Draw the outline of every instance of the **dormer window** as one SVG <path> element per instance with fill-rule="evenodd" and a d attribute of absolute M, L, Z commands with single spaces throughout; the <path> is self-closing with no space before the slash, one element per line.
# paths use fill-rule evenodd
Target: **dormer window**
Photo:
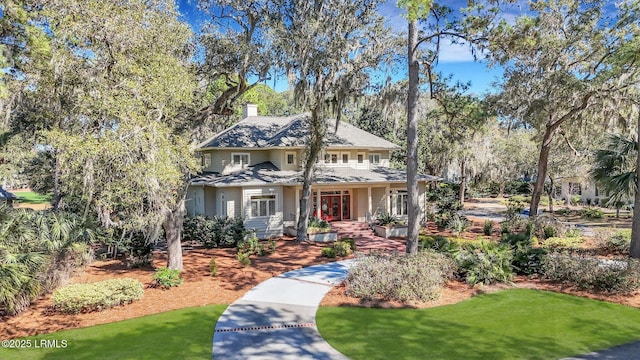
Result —
<path fill-rule="evenodd" d="M 244 168 L 248 166 L 249 164 L 250 158 L 248 153 L 232 153 L 232 165 L 235 167 L 239 167 Z"/>

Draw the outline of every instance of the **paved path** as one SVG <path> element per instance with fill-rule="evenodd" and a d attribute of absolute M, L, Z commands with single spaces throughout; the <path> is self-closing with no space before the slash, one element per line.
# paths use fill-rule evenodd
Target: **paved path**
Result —
<path fill-rule="evenodd" d="M 322 299 L 331 288 L 341 282 L 346 276 L 353 259 L 326 264 L 313 266 L 288 272 L 267 280 L 247 292 L 242 298 L 230 305 L 220 317 L 216 325 L 213 341 L 213 359 L 219 359 L 344 359 L 348 359 L 325 342 L 318 332 L 315 322 L 315 314 Z"/>
<path fill-rule="evenodd" d="M 625 360 L 640 359 L 640 342 L 634 342 L 602 350 L 574 357 L 563 359 L 564 360 L 581 360 L 596 359 L 619 360 Z"/>

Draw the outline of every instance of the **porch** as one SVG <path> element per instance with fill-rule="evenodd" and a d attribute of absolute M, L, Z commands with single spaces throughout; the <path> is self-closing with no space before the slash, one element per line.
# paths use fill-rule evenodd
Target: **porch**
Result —
<path fill-rule="evenodd" d="M 331 222 L 332 230 L 338 231 L 338 239 L 346 237 L 353 238 L 356 242 L 357 251 L 364 252 L 368 252 L 374 250 L 380 251 L 383 250 L 404 252 L 406 248 L 406 241 L 402 238 L 391 238 L 387 239 L 375 235 L 368 223 L 351 220 L 347 221 L 335 221 Z"/>

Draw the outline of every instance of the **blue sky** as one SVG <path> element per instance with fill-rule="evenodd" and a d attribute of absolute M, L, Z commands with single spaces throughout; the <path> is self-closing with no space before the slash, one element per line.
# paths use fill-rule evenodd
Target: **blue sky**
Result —
<path fill-rule="evenodd" d="M 441 50 L 439 62 L 436 67 L 436 71 L 441 72 L 446 75 L 453 74 L 453 81 L 471 82 L 470 93 L 483 94 L 492 90 L 491 83 L 499 79 L 503 73 L 501 68 L 489 69 L 484 63 L 476 62 L 467 47 L 460 45 L 452 45 L 445 43 Z M 397 31 L 405 30 L 407 26 L 406 20 L 402 17 L 403 11 L 397 7 L 395 0 L 389 0 L 379 7 L 380 14 L 384 16 L 388 26 Z M 179 10 L 185 19 L 193 28 L 196 33 L 207 20 L 207 16 L 200 13 L 197 8 L 197 0 L 178 0 Z M 468 0 L 453 0 L 447 1 L 447 5 L 457 9 L 466 5 Z M 281 81 L 277 81 L 274 88 L 278 91 L 287 90 L 286 78 Z M 516 14 L 507 12 L 505 16 L 510 20 L 515 18 Z M 274 81 L 269 81 L 268 85 L 274 87 Z M 398 78 L 407 77 L 399 73 Z"/>

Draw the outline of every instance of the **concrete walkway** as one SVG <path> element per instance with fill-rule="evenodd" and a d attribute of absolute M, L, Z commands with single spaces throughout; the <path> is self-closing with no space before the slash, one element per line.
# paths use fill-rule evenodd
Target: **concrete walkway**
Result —
<path fill-rule="evenodd" d="M 348 359 L 326 343 L 317 330 L 315 322 L 315 314 L 322 299 L 331 288 L 343 281 L 353 260 L 343 261 L 309 267 L 288 272 L 267 280 L 247 292 L 242 298 L 230 305 L 220 317 L 216 325 L 213 341 L 213 359 Z"/>

